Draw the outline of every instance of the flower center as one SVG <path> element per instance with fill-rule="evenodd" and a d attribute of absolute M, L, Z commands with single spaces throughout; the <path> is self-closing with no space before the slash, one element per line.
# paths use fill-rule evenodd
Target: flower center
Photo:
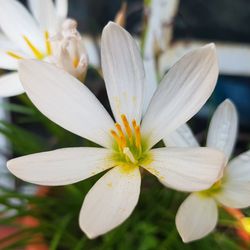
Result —
<path fill-rule="evenodd" d="M 28 38 L 28 37 L 24 35 L 23 38 L 26 43 L 34 55 L 36 59 L 41 60 L 42 60 L 46 57 L 51 55 L 52 53 L 52 49 L 51 44 L 49 40 L 49 35 L 48 31 L 45 31 L 44 34 L 45 43 L 46 49 L 46 53 L 42 53 Z M 19 60 L 24 58 L 16 53 L 11 51 L 7 51 L 6 53 L 10 56 L 14 58 Z"/>
<path fill-rule="evenodd" d="M 199 193 L 204 196 L 212 196 L 217 193 L 221 191 L 222 187 L 222 179 L 219 180 L 212 185 L 209 189 L 201 191 Z"/>
<path fill-rule="evenodd" d="M 140 125 L 134 120 L 132 120 L 131 125 L 128 121 L 126 116 L 123 113 L 121 116 L 122 124 L 115 123 L 115 130 L 110 130 L 111 134 L 114 139 L 114 152 L 115 150 L 114 158 L 118 165 L 129 167 L 138 167 L 142 164 L 149 160 L 149 153 L 142 149 L 145 148 L 141 138 Z"/>

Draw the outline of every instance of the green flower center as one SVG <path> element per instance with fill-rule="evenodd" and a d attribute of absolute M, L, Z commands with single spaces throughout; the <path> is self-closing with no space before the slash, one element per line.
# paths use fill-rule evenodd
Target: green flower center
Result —
<path fill-rule="evenodd" d="M 212 185 L 209 189 L 202 191 L 199 192 L 199 194 L 201 194 L 203 196 L 212 196 L 216 194 L 221 191 L 222 187 L 222 179 L 219 180 Z"/>
<path fill-rule="evenodd" d="M 133 119 L 131 125 L 128 121 L 124 113 L 121 117 L 122 122 L 122 126 L 118 123 L 115 124 L 115 130 L 111 130 L 111 134 L 114 139 L 114 154 L 113 156 L 115 161 L 118 165 L 123 167 L 125 171 L 131 170 L 136 167 L 150 163 L 151 159 L 149 152 L 145 150 L 146 146 L 141 137 L 140 126 Z"/>

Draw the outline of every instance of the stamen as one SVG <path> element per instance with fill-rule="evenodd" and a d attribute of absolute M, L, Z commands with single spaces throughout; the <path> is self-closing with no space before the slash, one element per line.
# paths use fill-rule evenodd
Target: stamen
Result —
<path fill-rule="evenodd" d="M 113 130 L 111 130 L 111 134 L 114 138 L 119 146 L 121 146 L 121 142 L 119 137 L 115 131 Z"/>
<path fill-rule="evenodd" d="M 127 147 L 126 146 L 123 150 L 123 152 L 129 159 L 132 163 L 136 164 L 137 162 L 134 157 L 129 148 Z"/>
<path fill-rule="evenodd" d="M 120 136 L 113 130 L 111 130 L 111 135 L 113 136 L 117 143 L 121 151 L 125 146 L 126 148 L 126 139 L 124 135 L 120 135 Z"/>
<path fill-rule="evenodd" d="M 132 140 L 132 131 L 130 127 L 129 123 L 125 115 L 123 114 L 122 113 L 121 118 L 122 120 L 127 134 L 130 140 L 131 138 Z"/>
<path fill-rule="evenodd" d="M 46 30 L 44 34 L 45 38 L 45 43 L 46 47 L 47 55 L 51 55 L 52 53 L 51 42 L 50 44 L 49 37 L 49 32 L 47 31 Z"/>
<path fill-rule="evenodd" d="M 27 44 L 32 51 L 35 56 L 38 60 L 42 60 L 44 57 L 44 56 L 31 42 L 26 36 L 23 36 L 24 39 Z"/>
<path fill-rule="evenodd" d="M 77 58 L 74 58 L 73 63 L 74 69 L 75 67 L 76 69 L 79 64 L 79 58 L 75 57 Z"/>
<path fill-rule="evenodd" d="M 132 122 L 133 128 L 134 126 L 135 135 L 135 139 L 136 147 L 139 148 L 140 148 L 141 143 L 141 139 L 140 126 L 139 127 L 134 119 Z"/>
<path fill-rule="evenodd" d="M 10 51 L 5 52 L 10 56 L 14 58 L 19 60 L 24 58 Z"/>
<path fill-rule="evenodd" d="M 122 149 L 126 147 L 126 140 L 125 136 L 120 136 L 121 146 Z"/>
<path fill-rule="evenodd" d="M 124 134 L 120 125 L 121 124 L 115 123 L 115 126 L 119 134 L 121 142 L 122 142 L 122 145 L 121 145 L 123 149 L 126 145 L 126 138 Z"/>

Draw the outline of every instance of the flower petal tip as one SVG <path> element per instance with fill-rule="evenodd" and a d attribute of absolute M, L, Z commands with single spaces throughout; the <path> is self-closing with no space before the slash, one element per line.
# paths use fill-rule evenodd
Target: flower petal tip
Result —
<path fill-rule="evenodd" d="M 210 44 L 206 44 L 206 45 L 202 47 L 205 49 L 217 50 L 216 49 L 216 45 L 213 43 L 208 43 Z"/>
<path fill-rule="evenodd" d="M 117 27 L 121 27 L 119 25 L 114 22 L 111 21 L 110 20 L 104 28 L 104 30 Z"/>
<path fill-rule="evenodd" d="M 233 102 L 229 99 L 228 98 L 226 99 L 222 102 L 222 105 L 229 106 L 227 107 L 235 108 L 235 106 Z"/>
<path fill-rule="evenodd" d="M 81 221 L 81 219 L 79 219 L 79 224 L 80 228 L 84 233 L 87 237 L 88 239 L 92 240 L 98 237 L 100 235 L 97 235 L 88 231 L 85 227 Z"/>

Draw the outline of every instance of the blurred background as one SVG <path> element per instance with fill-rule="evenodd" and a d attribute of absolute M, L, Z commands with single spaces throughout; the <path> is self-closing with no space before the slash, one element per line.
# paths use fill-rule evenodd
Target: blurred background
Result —
<path fill-rule="evenodd" d="M 203 239 L 193 243 L 183 244 L 175 228 L 175 214 L 180 204 L 187 195 L 166 189 L 152 176 L 144 175 L 140 200 L 135 210 L 128 220 L 115 230 L 93 241 L 88 240 L 80 230 L 77 222 L 79 212 L 84 196 L 99 177 L 94 177 L 82 182 L 65 187 L 50 188 L 33 186 L 15 179 L 8 174 L 4 164 L 6 160 L 12 157 L 63 147 L 88 145 L 92 144 L 57 126 L 41 115 L 25 95 L 11 98 L 3 104 L 6 116 L 10 122 L 1 121 L 0 131 L 3 136 L 3 145 L 8 146 L 8 150 L 1 149 L 3 157 L 2 163 L 1 188 L 0 204 L 3 216 L 0 216 L 0 249 L 55 249 L 62 250 L 66 249 L 107 250 L 173 250 L 177 249 L 194 250 L 204 249 L 225 250 L 249 249 L 249 241 L 245 241 L 238 235 L 233 218 L 221 210 L 219 224 L 215 232 Z M 169 6 L 162 6 L 160 29 L 165 30 L 155 49 L 157 59 L 158 81 L 180 57 L 192 49 L 213 41 L 217 46 L 220 65 L 220 74 L 215 91 L 207 103 L 202 109 L 189 123 L 201 144 L 205 143 L 208 124 L 211 116 L 217 106 L 227 98 L 231 99 L 235 104 L 239 113 L 240 126 L 238 140 L 234 151 L 236 155 L 249 149 L 250 143 L 250 27 L 250 0 L 212 0 L 208 1 L 198 0 L 162 1 L 158 3 L 169 2 Z M 150 0 L 146 1 L 129 0 L 125 1 L 111 0 L 69 0 L 69 16 L 77 20 L 80 32 L 90 39 L 99 56 L 99 46 L 101 31 L 108 21 L 114 20 L 123 3 L 127 4 L 125 15 L 125 27 L 138 41 L 144 36 L 145 26 L 153 12 L 150 6 Z M 94 68 L 90 66 L 85 83 L 94 92 L 108 110 L 110 110 L 103 80 Z M 245 215 L 250 215 L 250 210 L 244 210 Z M 26 5 L 26 1 L 19 1 Z M 35 248 L 26 248 L 30 245 Z"/>

